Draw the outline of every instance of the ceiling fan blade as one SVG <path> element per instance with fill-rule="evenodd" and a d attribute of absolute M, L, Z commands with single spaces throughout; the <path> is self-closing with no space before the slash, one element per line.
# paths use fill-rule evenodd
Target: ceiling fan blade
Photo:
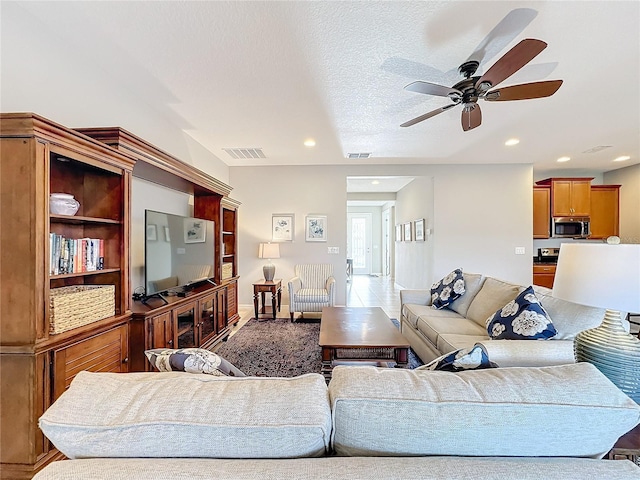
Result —
<path fill-rule="evenodd" d="M 524 39 L 511 49 L 503 56 L 476 82 L 476 86 L 481 88 L 483 83 L 489 83 L 489 88 L 495 86 L 513 74 L 537 56 L 540 52 L 546 48 L 547 44 L 541 40 L 533 39 Z"/>
<path fill-rule="evenodd" d="M 411 126 L 432 117 L 441 113 L 457 105 L 455 104 L 450 104 L 445 106 L 444 106 L 415 118 L 400 125 L 402 127 L 406 127 Z"/>
<path fill-rule="evenodd" d="M 505 101 L 529 99 L 541 98 L 551 96 L 559 89 L 563 82 L 562 80 L 554 80 L 552 81 L 546 81 L 536 82 L 500 88 L 489 92 L 485 95 L 485 100 L 492 101 Z"/>
<path fill-rule="evenodd" d="M 508 45 L 512 40 L 516 38 L 537 15 L 538 11 L 528 8 L 519 8 L 511 11 L 498 23 L 480 43 L 465 62 L 474 61 L 479 63 L 490 60 Z"/>
<path fill-rule="evenodd" d="M 411 91 L 424 94 L 447 97 L 451 94 L 456 94 L 462 97 L 462 93 L 458 90 L 453 88 L 427 82 L 420 81 L 416 81 L 404 87 L 405 90 Z"/>
<path fill-rule="evenodd" d="M 462 127 L 464 131 L 467 131 L 477 127 L 481 124 L 482 118 L 481 110 L 478 104 L 472 103 L 474 104 L 466 104 L 463 109 L 461 117 Z"/>

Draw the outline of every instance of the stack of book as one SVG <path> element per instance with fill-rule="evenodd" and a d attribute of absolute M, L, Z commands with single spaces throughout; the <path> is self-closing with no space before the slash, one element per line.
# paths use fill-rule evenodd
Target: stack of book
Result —
<path fill-rule="evenodd" d="M 77 239 L 66 238 L 62 235 L 50 233 L 50 274 L 55 275 L 75 273 L 100 270 L 104 269 L 104 239 L 81 238 Z"/>

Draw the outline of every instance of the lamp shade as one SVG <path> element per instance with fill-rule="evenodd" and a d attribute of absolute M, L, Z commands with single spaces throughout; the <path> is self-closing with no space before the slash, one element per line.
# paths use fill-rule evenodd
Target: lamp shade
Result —
<path fill-rule="evenodd" d="M 640 340 L 628 334 L 623 325 L 620 311 L 624 311 L 636 313 L 640 312 L 640 245 L 576 244 L 561 244 L 553 290 L 553 296 L 577 303 L 606 309 L 603 322 L 600 326 L 579 332 L 574 339 L 574 351 L 576 362 L 586 361 L 593 364 L 619 388 L 635 401 L 640 404 Z"/>
<path fill-rule="evenodd" d="M 280 258 L 279 244 L 275 243 L 261 243 L 259 246 L 259 251 L 258 258 L 262 258 L 273 259 Z"/>
<path fill-rule="evenodd" d="M 560 250 L 553 288 L 553 296 L 576 303 L 602 308 L 640 314 L 640 244 L 623 244 L 619 245 L 574 243 L 562 243 Z"/>

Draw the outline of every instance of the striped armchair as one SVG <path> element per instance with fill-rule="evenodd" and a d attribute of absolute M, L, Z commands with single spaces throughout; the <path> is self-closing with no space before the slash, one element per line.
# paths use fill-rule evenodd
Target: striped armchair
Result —
<path fill-rule="evenodd" d="M 294 322 L 294 312 L 321 312 L 323 307 L 330 306 L 334 306 L 335 298 L 335 278 L 332 276 L 333 272 L 333 267 L 329 264 L 304 264 L 294 266 L 294 272 L 295 276 L 289 280 L 288 284 L 291 322 Z"/>

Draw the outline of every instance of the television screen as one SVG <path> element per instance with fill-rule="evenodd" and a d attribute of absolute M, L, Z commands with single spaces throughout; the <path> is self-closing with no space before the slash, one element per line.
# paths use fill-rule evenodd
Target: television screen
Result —
<path fill-rule="evenodd" d="M 214 225 L 213 221 L 159 212 L 145 209 L 145 292 L 147 296 L 168 291 L 181 291 L 184 286 L 214 277 L 215 253 L 215 244 Z"/>

